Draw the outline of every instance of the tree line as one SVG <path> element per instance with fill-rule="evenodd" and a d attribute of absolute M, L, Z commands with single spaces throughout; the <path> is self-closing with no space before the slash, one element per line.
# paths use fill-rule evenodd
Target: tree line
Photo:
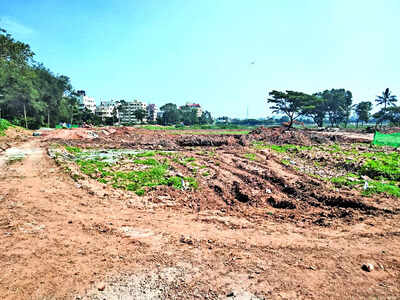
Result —
<path fill-rule="evenodd" d="M 338 127 L 342 124 L 347 127 L 353 110 L 357 116 L 356 121 L 357 125 L 367 123 L 374 117 L 377 129 L 385 123 L 389 123 L 397 126 L 400 125 L 400 107 L 396 106 L 397 98 L 388 88 L 383 93 L 375 99 L 376 105 L 381 109 L 374 114 L 370 114 L 373 108 L 373 103 L 369 101 L 363 101 L 357 104 L 353 104 L 352 93 L 344 89 L 332 89 L 312 94 L 312 95 L 300 92 L 287 90 L 285 92 L 274 90 L 270 92 L 267 102 L 274 113 L 285 114 L 288 118 L 288 128 L 292 127 L 296 120 L 302 117 L 306 117 L 311 118 L 318 127 L 322 127 L 326 119 L 331 127 Z"/>
<path fill-rule="evenodd" d="M 177 124 L 190 125 L 205 124 L 209 124 L 213 123 L 213 119 L 210 112 L 206 111 L 202 112 L 199 116 L 198 110 L 189 106 L 185 105 L 179 108 L 178 108 L 176 104 L 172 103 L 168 103 L 160 107 L 161 113 L 160 117 L 157 118 L 157 123 L 161 125 L 170 125 Z"/>
<path fill-rule="evenodd" d="M 34 60 L 34 53 L 28 44 L 16 40 L 4 29 L 0 28 L 0 117 L 9 120 L 14 124 L 28 128 L 37 128 L 44 125 L 53 126 L 60 122 L 80 120 L 85 117 L 85 112 L 78 109 L 78 102 L 71 85 L 70 80 L 67 76 L 54 74 L 42 64 Z"/>
<path fill-rule="evenodd" d="M 42 64 L 34 60 L 35 54 L 28 44 L 16 40 L 4 29 L 0 28 L 0 117 L 9 121 L 16 125 L 34 129 L 44 126 L 53 127 L 60 123 L 68 123 L 101 125 L 112 125 L 119 121 L 118 113 L 123 113 L 127 103 L 122 100 L 119 106 L 115 108 L 110 118 L 103 118 L 80 106 L 77 93 L 73 88 L 68 77 L 63 75 L 56 75 Z M 178 108 L 174 103 L 169 103 L 161 107 L 162 116 L 158 118 L 156 123 L 166 125 L 182 123 L 186 125 L 203 124 L 208 124 L 213 122 L 211 114 L 207 111 L 198 116 L 196 110 L 189 107 Z M 147 111 L 140 109 L 134 112 L 134 117 L 142 123 L 147 117 Z"/>

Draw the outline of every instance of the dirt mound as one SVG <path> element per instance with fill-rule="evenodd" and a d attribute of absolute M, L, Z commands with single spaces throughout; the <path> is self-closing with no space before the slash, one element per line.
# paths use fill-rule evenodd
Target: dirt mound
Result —
<path fill-rule="evenodd" d="M 6 131 L 4 136 L 0 136 L 0 152 L 1 152 L 9 148 L 19 144 L 19 143 L 27 141 L 32 135 L 32 132 L 19 127 L 11 127 L 6 130 Z"/>
<path fill-rule="evenodd" d="M 282 145 L 283 144 L 307 145 L 313 144 L 313 139 L 312 141 L 311 136 L 303 131 L 292 130 L 288 130 L 284 128 L 269 128 L 259 127 L 248 134 L 255 140 L 261 140 L 270 143 Z"/>
<path fill-rule="evenodd" d="M 236 143 L 236 139 L 234 137 L 230 136 L 206 136 L 193 135 L 189 136 L 184 136 L 179 138 L 176 142 L 179 146 L 214 146 L 233 145 Z"/>

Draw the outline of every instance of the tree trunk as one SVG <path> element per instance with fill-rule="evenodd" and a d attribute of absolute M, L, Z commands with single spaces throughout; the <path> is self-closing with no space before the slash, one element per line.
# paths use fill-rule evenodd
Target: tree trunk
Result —
<path fill-rule="evenodd" d="M 293 119 L 294 118 L 290 117 L 288 126 L 288 130 L 290 130 L 292 127 L 293 123 Z"/>
<path fill-rule="evenodd" d="M 49 129 L 50 127 L 50 113 L 48 109 L 48 122 L 47 123 Z"/>
<path fill-rule="evenodd" d="M 23 106 L 24 110 L 24 114 L 25 126 L 26 130 L 28 128 L 27 125 L 27 121 L 26 110 L 26 106 L 25 103 Z"/>

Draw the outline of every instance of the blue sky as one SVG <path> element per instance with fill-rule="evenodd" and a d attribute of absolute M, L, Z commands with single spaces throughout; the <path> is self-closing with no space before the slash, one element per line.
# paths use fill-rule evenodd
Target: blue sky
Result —
<path fill-rule="evenodd" d="M 250 117 L 258 118 L 270 115 L 265 100 L 269 91 L 290 89 L 311 93 L 332 88 L 345 88 L 352 91 L 355 102 L 372 100 L 387 87 L 400 97 L 400 63 L 399 54 L 400 46 L 399 31 L 400 0 L 259 0 L 185 0 L 129 1 L 107 0 L 101 1 L 1 0 L 0 11 L 0 24 L 18 39 L 29 43 L 36 54 L 36 60 L 42 62 L 55 73 L 69 76 L 75 89 L 83 89 L 97 100 L 122 99 L 130 100 L 137 99 L 161 105 L 171 101 L 181 105 L 187 101 L 197 102 L 216 116 L 246 117 L 247 107 Z"/>

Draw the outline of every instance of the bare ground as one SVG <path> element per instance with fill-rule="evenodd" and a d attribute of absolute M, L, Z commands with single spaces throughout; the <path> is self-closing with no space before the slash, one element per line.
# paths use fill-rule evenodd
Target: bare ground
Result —
<path fill-rule="evenodd" d="M 19 146 L 29 154 L 20 162 L 2 165 L 0 171 L 0 264 L 0 299 L 191 299 L 195 298 L 226 299 L 276 298 L 280 299 L 311 298 L 397 298 L 400 293 L 400 243 L 399 218 L 396 199 L 382 197 L 368 198 L 346 192 L 327 192 L 324 185 L 290 170 L 279 164 L 269 152 L 259 153 L 260 161 L 249 162 L 242 159 L 241 150 L 234 145 L 239 139 L 235 138 L 216 151 L 219 165 L 189 149 L 183 149 L 214 170 L 215 176 L 202 180 L 200 191 L 191 193 L 159 188 L 145 197 L 119 193 L 92 180 L 77 183 L 47 156 L 47 147 L 55 140 L 47 137 L 37 140 L 31 140 Z M 375 269 L 370 273 L 361 269 L 364 263 L 372 263 Z M 126 139 L 134 148 L 131 138 L 123 136 L 117 140 Z M 105 142 L 89 139 L 88 145 Z M 184 137 L 163 138 L 167 141 L 184 138 Z M 66 135 L 62 142 L 71 143 Z M 142 137 L 148 144 L 151 138 Z"/>

